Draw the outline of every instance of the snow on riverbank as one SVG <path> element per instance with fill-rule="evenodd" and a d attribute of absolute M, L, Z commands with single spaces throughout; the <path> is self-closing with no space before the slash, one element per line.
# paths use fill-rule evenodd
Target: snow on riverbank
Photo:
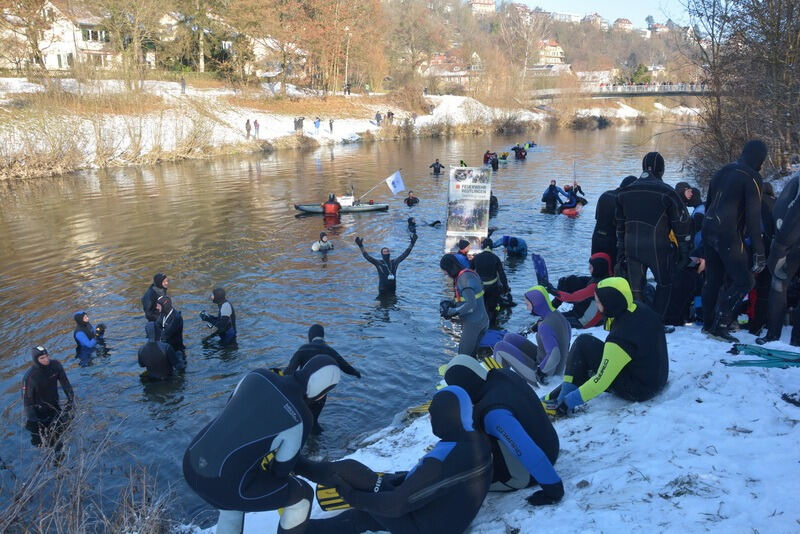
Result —
<path fill-rule="evenodd" d="M 797 532 L 800 528 L 800 510 L 797 499 L 800 476 L 800 409 L 781 400 L 780 393 L 800 391 L 800 368 L 783 369 L 723 366 L 719 359 L 756 358 L 726 354 L 730 346 L 705 337 L 697 326 L 686 326 L 667 336 L 670 356 L 670 379 L 664 391 L 650 402 L 630 403 L 606 394 L 591 401 L 574 416 L 555 422 L 562 448 L 556 467 L 564 481 L 566 496 L 557 506 L 533 508 L 524 501 L 532 489 L 506 494 L 489 494 L 470 531 L 476 533 L 539 532 Z M 434 441 L 427 417 L 420 417 L 404 428 L 386 429 L 367 440 L 367 445 L 350 456 L 377 470 L 408 470 Z M 275 532 L 278 516 L 275 511 L 246 515 L 245 533 Z M 768 346 L 788 350 L 788 329 L 784 329 L 783 341 Z M 738 333 L 741 342 L 754 343 L 753 335 Z M 312 518 L 325 516 L 315 503 Z M 589 332 L 601 338 L 606 335 L 597 327 Z M 440 362 L 432 362 L 431 373 L 435 373 Z M 545 394 L 548 388 L 540 388 L 536 393 Z M 213 528 L 198 532 L 213 533 Z"/>

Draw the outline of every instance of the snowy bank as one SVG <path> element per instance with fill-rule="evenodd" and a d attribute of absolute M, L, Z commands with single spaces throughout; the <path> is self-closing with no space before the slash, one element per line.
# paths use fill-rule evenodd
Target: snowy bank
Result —
<path fill-rule="evenodd" d="M 670 379 L 664 391 L 649 402 L 629 403 L 606 393 L 586 404 L 579 413 L 555 423 L 562 447 L 556 468 L 564 481 L 566 496 L 557 506 L 533 508 L 524 501 L 532 489 L 506 494 L 489 494 L 470 531 L 476 533 L 543 532 L 797 532 L 800 527 L 800 509 L 797 505 L 797 490 L 800 478 L 800 430 L 800 409 L 781 400 L 781 393 L 800 390 L 800 368 L 725 367 L 719 359 L 753 359 L 725 353 L 731 346 L 705 337 L 697 326 L 686 326 L 667 336 L 670 358 Z M 426 417 L 420 417 L 403 428 L 389 428 L 366 440 L 370 443 L 350 456 L 377 470 L 407 470 L 436 442 Z M 278 516 L 276 512 L 246 514 L 245 534 L 276 531 Z M 783 342 L 770 343 L 767 347 L 790 350 L 788 329 L 784 329 Z M 740 342 L 755 343 L 752 335 L 739 332 Z M 315 502 L 312 517 L 325 517 Z M 606 337 L 602 329 L 591 329 L 593 336 Z M 539 388 L 537 394 L 545 394 L 549 388 Z M 213 533 L 213 528 L 195 532 Z"/>

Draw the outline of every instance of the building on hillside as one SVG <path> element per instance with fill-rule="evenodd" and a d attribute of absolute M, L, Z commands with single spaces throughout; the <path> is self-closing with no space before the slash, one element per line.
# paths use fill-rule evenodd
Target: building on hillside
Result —
<path fill-rule="evenodd" d="M 549 77 L 572 76 L 573 74 L 570 64 L 537 64 L 529 66 L 526 72 L 530 77 Z"/>
<path fill-rule="evenodd" d="M 635 29 L 636 33 L 645 39 L 650 39 L 652 35 L 652 32 L 648 29 Z"/>
<path fill-rule="evenodd" d="M 608 30 L 609 26 L 608 21 L 601 16 L 597 13 L 585 15 L 581 20 L 581 23 L 595 26 L 604 30 Z"/>
<path fill-rule="evenodd" d="M 670 32 L 670 30 L 665 24 L 655 23 L 651 25 L 650 24 L 649 29 L 653 34 L 658 35 L 666 34 Z"/>
<path fill-rule="evenodd" d="M 472 13 L 478 15 L 490 15 L 495 13 L 496 9 L 495 0 L 469 0 L 469 3 Z"/>
<path fill-rule="evenodd" d="M 563 49 L 555 40 L 549 39 L 551 40 L 543 40 L 538 43 L 538 55 L 537 64 L 550 64 L 554 65 L 559 64 L 564 64 L 565 60 L 565 54 Z"/>
<path fill-rule="evenodd" d="M 613 25 L 613 29 L 620 31 L 628 32 L 632 32 L 634 29 L 634 25 L 629 19 L 625 18 L 619 18 L 614 21 Z"/>
<path fill-rule="evenodd" d="M 462 87 L 466 89 L 470 89 L 476 85 L 483 70 L 483 62 L 477 53 L 473 53 L 470 60 L 469 64 L 454 56 L 449 54 L 438 54 L 431 56 L 430 60 L 421 66 L 418 71 L 423 77 L 436 79 L 445 85 Z"/>
<path fill-rule="evenodd" d="M 39 50 L 46 70 L 69 70 L 78 62 L 85 63 L 102 68 L 109 68 L 119 63 L 120 57 L 110 45 L 110 37 L 103 24 L 104 18 L 83 5 L 72 4 L 65 0 L 49 0 L 44 2 L 42 10 L 49 27 L 39 32 Z M 7 57 L 7 54 L 0 53 L 0 68 L 20 68 L 34 64 L 33 54 L 24 35 L 24 23 L 6 12 L 0 15 L 6 19 L 0 37 L 5 44 L 4 48 L 16 41 L 19 45 L 18 50 L 26 52 L 26 57 L 20 58 Z"/>
<path fill-rule="evenodd" d="M 532 17 L 532 13 L 530 9 L 527 5 L 519 3 L 512 3 L 508 4 L 507 8 L 512 16 L 526 23 L 530 22 Z"/>
<path fill-rule="evenodd" d="M 561 13 L 553 12 L 549 14 L 552 21 L 557 22 L 561 22 L 573 24 L 579 24 L 581 21 L 581 16 L 576 14 L 566 13 Z"/>

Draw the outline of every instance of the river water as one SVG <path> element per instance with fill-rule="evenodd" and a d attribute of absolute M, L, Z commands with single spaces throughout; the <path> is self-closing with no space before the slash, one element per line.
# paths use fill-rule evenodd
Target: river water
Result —
<path fill-rule="evenodd" d="M 438 383 L 437 367 L 455 354 L 454 328 L 438 317 L 438 302 L 452 293 L 438 266 L 444 243 L 444 230 L 419 225 L 419 240 L 410 256 L 399 268 L 397 300 L 378 302 L 376 269 L 361 258 L 352 239 L 362 235 L 367 250 L 375 255 L 384 244 L 396 255 L 409 243 L 405 220 L 412 215 L 419 221 L 445 220 L 447 179 L 429 174 L 428 165 L 437 157 L 449 167 L 462 160 L 479 165 L 485 149 L 502 151 L 523 138 L 483 136 L 352 145 L 106 171 L 92 171 L 0 187 L 0 296 L 5 312 L 0 338 L 0 401 L 4 414 L 0 438 L 2 459 L 22 472 L 36 457 L 23 426 L 19 381 L 30 363 L 30 347 L 43 343 L 64 365 L 80 402 L 91 402 L 96 424 L 80 430 L 90 435 L 114 423 L 114 445 L 118 464 L 142 463 L 157 468 L 159 480 L 175 489 L 179 517 L 203 523 L 211 518 L 204 504 L 182 483 L 181 460 L 188 441 L 220 410 L 235 384 L 249 368 L 285 365 L 313 322 L 323 323 L 330 343 L 364 374 L 360 381 L 346 375 L 330 396 L 321 420 L 326 432 L 311 442 L 311 452 L 336 458 L 356 446 L 360 438 L 389 425 L 404 408 L 428 400 Z M 631 173 L 638 175 L 643 154 L 658 148 L 668 161 L 665 180 L 673 184 L 680 179 L 680 160 L 686 152 L 682 139 L 662 126 L 645 125 L 587 132 L 551 131 L 539 133 L 526 161 L 503 164 L 491 179 L 501 210 L 491 221 L 497 236 L 516 234 L 547 259 L 552 279 L 565 274 L 586 273 L 596 198 Z M 144 321 L 139 300 L 156 272 L 168 273 L 174 305 L 184 313 L 188 366 L 184 376 L 166 384 L 143 384 L 135 353 L 144 339 Z M 410 210 L 382 184 L 367 197 L 391 203 L 389 212 L 342 216 L 341 226 L 329 232 L 337 248 L 325 256 L 309 251 L 324 225 L 321 216 L 296 218 L 292 203 L 323 201 L 329 191 L 343 192 L 351 182 L 362 193 L 397 169 L 422 201 Z M 214 285 L 223 285 L 237 312 L 239 349 L 225 350 L 199 343 L 209 331 L 196 315 L 202 310 L 216 311 L 208 299 Z M 74 359 L 73 312 L 86 309 L 93 323 L 106 322 L 110 355 L 82 369 Z M 562 184 L 572 181 L 574 161 L 578 180 L 591 202 L 577 219 L 540 214 L 540 196 L 552 177 Z M 530 260 L 505 264 L 516 301 L 522 302 L 522 292 L 536 281 Z M 532 322 L 520 304 L 506 326 L 517 331 Z"/>

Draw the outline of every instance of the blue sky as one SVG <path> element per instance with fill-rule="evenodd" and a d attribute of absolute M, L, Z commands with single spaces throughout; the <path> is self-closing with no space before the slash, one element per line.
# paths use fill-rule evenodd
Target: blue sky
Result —
<path fill-rule="evenodd" d="M 582 15 L 595 12 L 612 22 L 617 18 L 629 18 L 637 28 L 646 26 L 645 19 L 648 15 L 652 15 L 658 22 L 665 22 L 669 16 L 676 22 L 686 23 L 687 16 L 681 0 L 641 0 L 637 1 L 625 0 L 607 0 L 603 1 L 593 0 L 524 0 L 524 3 L 532 7 L 538 6 L 547 11 L 573 13 Z"/>

